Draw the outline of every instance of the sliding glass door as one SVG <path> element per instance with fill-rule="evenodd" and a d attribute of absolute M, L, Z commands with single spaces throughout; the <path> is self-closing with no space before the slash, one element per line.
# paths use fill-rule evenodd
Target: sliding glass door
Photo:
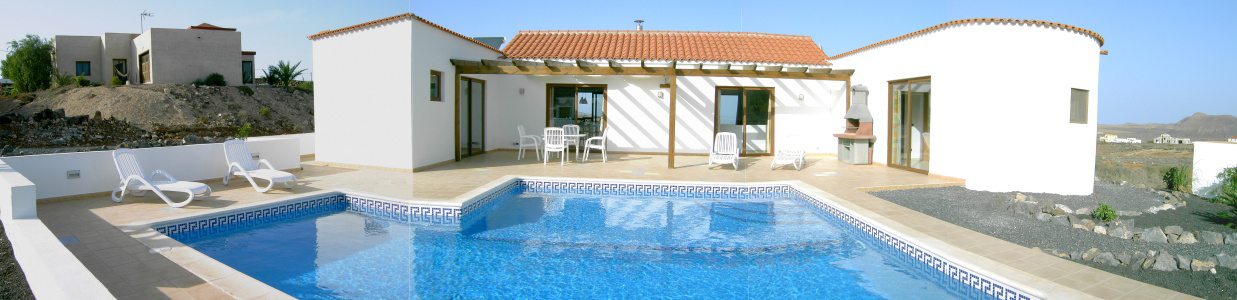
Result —
<path fill-rule="evenodd" d="M 773 152 L 773 89 L 764 87 L 719 87 L 717 91 L 717 97 L 715 117 L 715 133 L 726 132 L 734 133 L 743 145 L 741 151 L 742 155 L 766 155 Z"/>
<path fill-rule="evenodd" d="M 605 122 L 606 102 L 605 85 L 583 85 L 551 84 L 547 86 L 549 92 L 547 102 L 547 127 L 559 127 L 572 124 L 580 126 L 581 133 L 590 136 L 599 135 L 604 127 Z"/>
<path fill-rule="evenodd" d="M 930 155 L 930 123 L 931 101 L 931 85 L 930 78 L 919 78 L 917 79 L 890 81 L 889 155 L 888 160 L 890 166 L 926 173 L 929 169 Z"/>
<path fill-rule="evenodd" d="M 458 156 L 461 158 L 480 154 L 484 152 L 484 139 L 485 81 L 464 77 L 460 77 L 457 106 L 458 117 L 458 125 L 457 132 L 459 145 Z"/>

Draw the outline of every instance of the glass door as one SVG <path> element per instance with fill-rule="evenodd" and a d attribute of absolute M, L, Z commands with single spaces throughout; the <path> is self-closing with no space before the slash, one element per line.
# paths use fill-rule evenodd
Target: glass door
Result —
<path fill-rule="evenodd" d="M 925 173 L 929 170 L 930 156 L 930 131 L 931 87 L 930 78 L 916 79 L 890 82 L 890 127 L 889 155 L 888 160 L 892 166 Z"/>
<path fill-rule="evenodd" d="M 773 151 L 773 119 L 773 88 L 738 87 L 728 88 L 718 88 L 717 101 L 717 110 L 715 114 L 715 133 L 730 132 L 735 134 L 743 144 L 741 155 L 767 155 Z"/>
<path fill-rule="evenodd" d="M 606 106 L 605 85 L 575 85 L 551 84 L 548 102 L 547 127 L 561 127 L 565 125 L 574 124 L 580 126 L 581 133 L 590 136 L 599 135 L 604 127 L 604 117 Z"/>
<path fill-rule="evenodd" d="M 459 85 L 458 115 L 458 128 L 459 154 L 461 158 L 484 153 L 484 141 L 485 81 L 465 77 L 461 77 Z"/>

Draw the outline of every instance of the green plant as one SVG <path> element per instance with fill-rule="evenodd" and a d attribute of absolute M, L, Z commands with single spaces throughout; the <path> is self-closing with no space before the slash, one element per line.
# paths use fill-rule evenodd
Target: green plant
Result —
<path fill-rule="evenodd" d="M 119 86 L 124 84 L 124 83 L 120 78 L 119 76 L 113 75 L 110 82 L 112 86 Z"/>
<path fill-rule="evenodd" d="M 1104 222 L 1110 222 L 1118 218 L 1116 211 L 1109 205 L 1105 203 L 1100 203 L 1095 210 L 1091 215 L 1094 219 Z"/>
<path fill-rule="evenodd" d="M 1191 171 L 1189 167 L 1185 166 L 1178 167 L 1172 167 L 1163 175 L 1163 179 L 1168 189 L 1174 191 L 1179 191 L 1189 193 L 1190 191 Z"/>
<path fill-rule="evenodd" d="M 66 74 L 54 73 L 51 77 L 51 83 L 53 87 L 64 87 L 71 86 L 77 83 L 77 76 L 71 76 Z"/>
<path fill-rule="evenodd" d="M 196 80 L 192 83 L 195 85 L 202 86 L 227 86 L 227 82 L 221 74 L 216 73 L 212 73 L 204 78 Z"/>
<path fill-rule="evenodd" d="M 53 47 L 50 40 L 41 38 L 36 35 L 29 34 L 20 40 L 10 41 L 7 46 L 9 52 L 0 63 L 0 76 L 8 79 L 14 82 L 13 90 L 19 92 L 33 92 L 51 87 L 52 76 L 56 73 L 52 59 L 53 53 Z"/>
<path fill-rule="evenodd" d="M 253 130 L 251 125 L 249 124 L 245 124 L 245 125 L 238 129 L 238 131 L 236 135 L 236 138 L 243 139 L 245 139 L 249 137 Z"/>
<path fill-rule="evenodd" d="M 313 89 L 314 83 L 311 81 L 303 81 L 298 83 L 297 82 L 296 88 L 304 92 L 312 94 L 313 93 Z"/>
<path fill-rule="evenodd" d="M 247 96 L 251 96 L 255 93 L 254 92 L 251 87 L 245 86 L 238 86 L 237 88 L 239 91 Z"/>
<path fill-rule="evenodd" d="M 81 87 L 85 87 L 92 86 L 92 82 L 87 79 L 83 76 L 79 75 L 74 77 L 74 81 L 77 86 Z"/>
<path fill-rule="evenodd" d="M 1231 228 L 1237 229 L 1237 167 L 1230 167 L 1225 169 L 1217 175 L 1217 179 L 1221 182 L 1216 192 L 1218 196 L 1207 201 L 1224 204 L 1230 207 L 1230 212 L 1223 212 L 1217 213 L 1217 216 L 1228 221 L 1225 225 Z"/>
<path fill-rule="evenodd" d="M 199 123 L 204 125 L 209 123 L 209 118 L 206 116 L 200 116 L 198 122 L 199 120 Z"/>
<path fill-rule="evenodd" d="M 258 114 L 264 117 L 269 117 L 271 110 L 269 107 L 264 107 L 266 106 L 259 108 L 257 111 Z"/>
<path fill-rule="evenodd" d="M 294 84 L 294 80 L 305 72 L 305 70 L 299 68 L 301 62 L 294 64 L 280 60 L 276 65 L 267 66 L 269 68 L 262 70 L 267 83 L 273 86 L 277 86 L 281 85 L 286 87 L 290 87 Z"/>

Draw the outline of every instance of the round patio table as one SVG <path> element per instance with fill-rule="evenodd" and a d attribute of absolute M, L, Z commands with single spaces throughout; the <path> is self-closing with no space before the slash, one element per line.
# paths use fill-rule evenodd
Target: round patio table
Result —
<path fill-rule="evenodd" d="M 563 134 L 564 138 L 570 140 L 576 140 L 576 161 L 580 161 L 582 158 L 580 151 L 581 143 L 582 143 L 581 139 L 587 136 L 587 134 Z M 543 134 L 542 138 L 543 142 L 545 140 L 545 136 Z"/>

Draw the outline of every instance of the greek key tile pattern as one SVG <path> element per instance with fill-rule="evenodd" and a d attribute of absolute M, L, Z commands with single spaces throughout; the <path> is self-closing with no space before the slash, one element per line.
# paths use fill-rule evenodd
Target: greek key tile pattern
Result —
<path fill-rule="evenodd" d="M 350 211 L 364 214 L 379 218 L 415 223 L 442 225 L 458 225 L 460 220 L 460 210 L 456 208 L 442 207 L 419 206 L 381 201 L 353 195 L 337 194 L 328 194 L 320 197 L 293 202 L 276 206 L 237 212 L 224 215 L 155 226 L 155 230 L 175 239 L 220 233 L 292 219 L 332 212 Z"/>

